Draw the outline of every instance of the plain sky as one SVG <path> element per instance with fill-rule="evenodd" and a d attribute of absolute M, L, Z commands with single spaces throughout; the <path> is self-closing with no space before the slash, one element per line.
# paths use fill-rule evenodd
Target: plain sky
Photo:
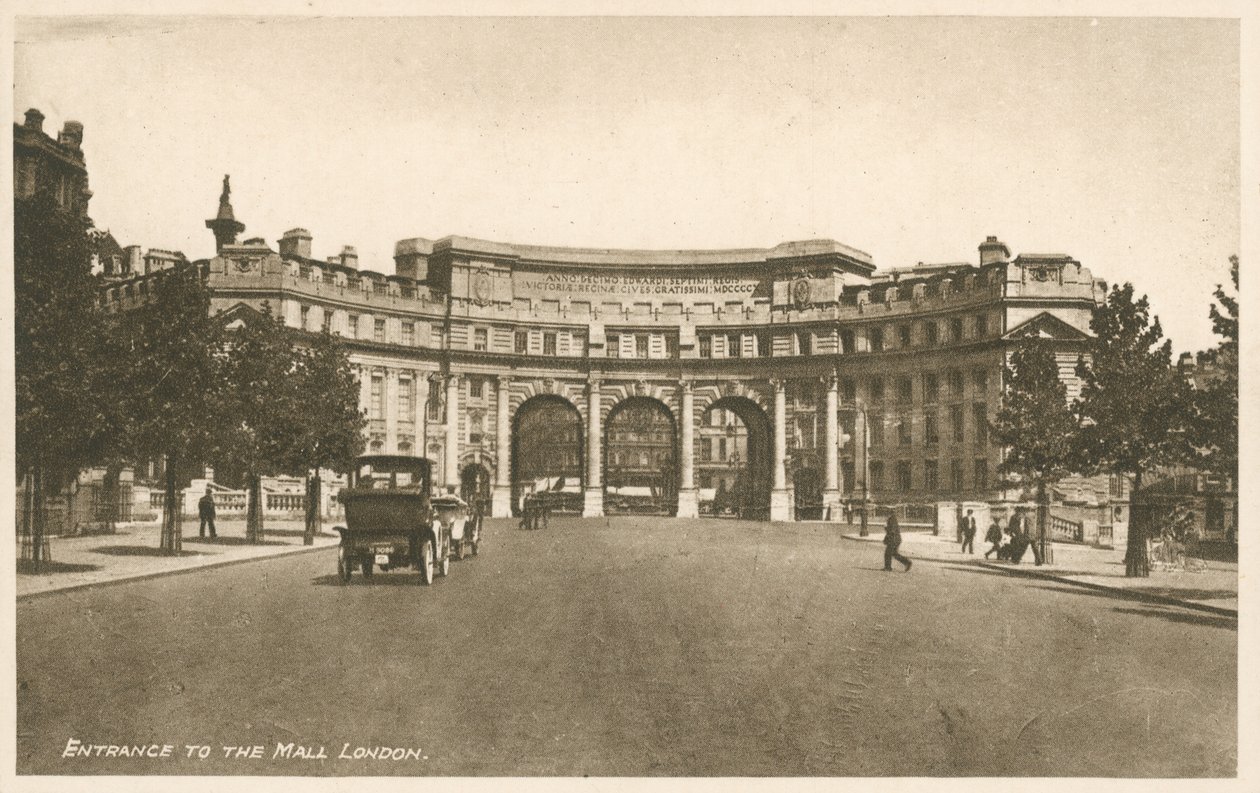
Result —
<path fill-rule="evenodd" d="M 1214 285 L 1228 280 L 1228 256 L 1239 252 L 1239 26 L 1233 20 L 1077 18 L 284 18 L 114 17 L 17 20 L 14 114 L 39 107 L 53 134 L 67 118 L 84 123 L 94 221 L 125 245 L 179 249 L 193 259 L 213 256 L 213 238 L 203 224 L 216 210 L 222 175 L 231 173 L 236 217 L 271 243 L 295 225 L 311 230 L 318 259 L 355 244 L 364 267 L 392 273 L 393 243 L 400 238 L 459 235 L 519 243 L 619 248 L 765 248 L 787 240 L 829 237 L 870 253 L 880 268 L 977 259 L 977 244 L 997 234 L 1016 253 L 1069 253 L 1110 283 L 1132 281 L 1150 300 L 1178 352 L 1215 345 L 1207 313 Z"/>

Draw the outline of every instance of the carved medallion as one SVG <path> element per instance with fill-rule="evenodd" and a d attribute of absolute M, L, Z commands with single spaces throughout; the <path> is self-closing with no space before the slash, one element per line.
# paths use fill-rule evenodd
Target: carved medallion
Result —
<path fill-rule="evenodd" d="M 242 273 L 250 273 L 254 268 L 255 264 L 254 260 L 242 258 L 235 261 L 235 265 L 237 270 Z"/>
<path fill-rule="evenodd" d="M 794 304 L 798 309 L 802 309 L 808 306 L 811 301 L 811 284 L 807 277 L 798 277 L 791 285 L 791 297 Z"/>
<path fill-rule="evenodd" d="M 473 302 L 479 306 L 485 306 L 490 302 L 492 294 L 492 286 L 489 273 L 485 269 L 481 269 L 474 274 L 472 282 L 472 294 Z"/>

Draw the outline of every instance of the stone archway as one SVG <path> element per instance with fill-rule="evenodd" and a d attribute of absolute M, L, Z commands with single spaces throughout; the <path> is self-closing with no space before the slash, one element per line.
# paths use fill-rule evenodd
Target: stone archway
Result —
<path fill-rule="evenodd" d="M 700 514 L 718 517 L 739 517 L 763 520 L 769 517 L 773 453 L 771 420 L 758 404 L 746 396 L 724 396 L 710 403 L 703 412 L 696 433 L 695 478 L 699 488 Z"/>
<path fill-rule="evenodd" d="M 603 460 L 604 509 L 606 514 L 676 514 L 678 502 L 678 442 L 675 417 L 667 405 L 653 397 L 633 396 L 622 401 L 612 408 L 604 425 Z"/>
<path fill-rule="evenodd" d="M 489 510 L 491 491 L 491 474 L 487 467 L 479 462 L 475 462 L 464 466 L 460 473 L 460 497 L 471 506 L 479 506 L 483 514 L 488 514 Z"/>
<path fill-rule="evenodd" d="M 514 413 L 511 435 L 512 514 L 520 514 L 522 499 L 526 494 L 544 490 L 561 493 L 573 498 L 559 498 L 562 510 L 574 507 L 567 502 L 572 499 L 577 510 L 581 511 L 585 445 L 581 417 L 576 407 L 565 398 L 548 393 L 528 398 Z"/>

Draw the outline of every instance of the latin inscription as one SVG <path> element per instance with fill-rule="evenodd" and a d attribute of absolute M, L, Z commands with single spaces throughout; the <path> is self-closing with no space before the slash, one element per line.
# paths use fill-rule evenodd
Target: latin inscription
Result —
<path fill-rule="evenodd" d="M 616 275 L 569 273 L 550 273 L 546 274 L 518 274 L 514 276 L 514 291 L 517 296 L 539 295 L 586 294 L 628 296 L 748 296 L 756 290 L 758 282 L 735 277 L 697 276 Z"/>

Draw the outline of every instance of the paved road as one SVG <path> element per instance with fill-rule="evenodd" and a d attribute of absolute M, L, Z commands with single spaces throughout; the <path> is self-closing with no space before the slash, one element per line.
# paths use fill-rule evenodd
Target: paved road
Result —
<path fill-rule="evenodd" d="M 481 557 L 452 565 L 452 577 L 422 588 L 413 573 L 390 573 L 338 587 L 332 550 L 34 599 L 18 603 L 18 771 L 43 774 L 630 775 L 980 775 L 1193 776 L 1232 775 L 1236 766 L 1236 625 L 1229 619 L 1129 601 L 956 564 L 921 562 L 909 573 L 884 573 L 880 547 L 846 541 L 826 527 L 624 519 L 561 523 L 536 533 L 492 524 Z M 61 758 L 70 738 L 89 744 L 174 743 L 174 758 Z M 418 756 L 399 760 L 336 760 L 345 745 L 419 748 Z M 273 759 L 276 744 L 323 747 L 328 760 Z M 224 759 L 223 745 L 263 745 L 263 759 Z M 183 757 L 191 743 L 214 747 L 205 761 Z"/>

